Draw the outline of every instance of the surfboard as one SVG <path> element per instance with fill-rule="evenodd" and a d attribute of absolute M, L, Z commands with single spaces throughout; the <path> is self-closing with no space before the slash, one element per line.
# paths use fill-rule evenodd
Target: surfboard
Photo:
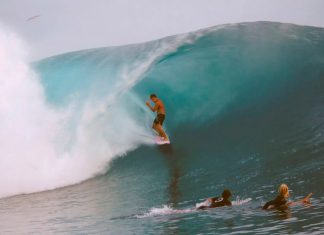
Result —
<path fill-rule="evenodd" d="M 162 139 L 160 136 L 156 136 L 155 139 L 155 143 L 158 145 L 170 144 L 170 140 L 166 140 L 168 141 Z"/>

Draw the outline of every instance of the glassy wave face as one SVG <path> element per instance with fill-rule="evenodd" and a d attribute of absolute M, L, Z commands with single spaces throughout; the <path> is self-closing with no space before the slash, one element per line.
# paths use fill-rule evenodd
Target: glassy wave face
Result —
<path fill-rule="evenodd" d="M 294 199 L 313 191 L 317 208 L 323 208 L 324 162 L 324 29 L 269 22 L 255 22 L 220 26 L 150 42 L 128 46 L 93 49 L 65 54 L 45 59 L 34 64 L 32 69 L 26 68 L 27 73 L 14 75 L 27 83 L 14 90 L 10 84 L 15 80 L 8 77 L 8 99 L 1 112 L 9 112 L 6 124 L 0 119 L 2 128 L 7 128 L 6 136 L 1 130 L 1 138 L 8 147 L 1 150 L 2 162 L 0 174 L 1 196 L 46 190 L 78 183 L 98 175 L 107 173 L 106 177 L 119 182 L 120 186 L 112 185 L 106 193 L 116 190 L 132 195 L 132 200 L 139 207 L 146 210 L 142 215 L 134 204 L 125 209 L 122 204 L 128 198 L 120 195 L 120 207 L 117 197 L 113 204 L 119 215 L 137 214 L 138 219 L 162 212 L 169 215 L 173 212 L 166 204 L 186 210 L 181 214 L 192 211 L 188 207 L 200 199 L 220 194 L 224 187 L 232 189 L 234 197 L 252 198 L 251 206 L 255 211 L 264 202 L 274 197 L 278 185 L 285 182 L 291 187 Z M 144 104 L 151 93 L 157 94 L 165 104 L 167 112 L 165 128 L 171 139 L 171 146 L 158 147 L 153 145 L 154 133 L 150 130 L 154 116 Z M 252 223 L 259 214 L 248 215 L 237 225 L 231 225 L 237 216 L 237 210 L 230 212 L 226 209 L 219 215 L 226 217 L 228 224 L 218 223 L 217 227 L 192 227 L 197 232 L 228 231 L 240 231 L 240 226 Z M 323 232 L 323 210 L 299 209 L 298 216 L 308 221 L 306 231 Z M 268 226 L 266 232 L 302 232 L 302 225 L 296 221 L 288 230 L 282 225 Z M 162 221 L 163 227 L 146 228 L 159 233 L 168 230 L 172 235 L 174 222 Z M 265 220 L 258 225 L 252 225 L 251 231 L 262 233 Z M 16 115 L 18 125 L 9 125 L 10 114 Z M 186 231 L 186 223 L 179 223 L 177 231 Z M 12 179 L 10 186 L 6 183 L 8 178 Z M 99 182 L 108 183 L 102 178 L 98 178 Z M 205 219 L 198 215 L 200 223 Z M 30 75 L 36 78 L 30 81 Z M 115 158 L 128 155 L 124 158 Z"/>

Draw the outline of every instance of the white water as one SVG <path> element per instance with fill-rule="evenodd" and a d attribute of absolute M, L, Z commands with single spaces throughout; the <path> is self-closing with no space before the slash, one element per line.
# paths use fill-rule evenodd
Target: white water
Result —
<path fill-rule="evenodd" d="M 166 43 L 162 43 L 143 60 L 124 70 L 113 91 L 105 97 L 99 101 L 84 101 L 81 106 L 71 102 L 69 106 L 59 110 L 50 106 L 46 101 L 46 97 L 38 76 L 31 68 L 27 62 L 27 54 L 25 48 L 18 36 L 1 26 L 0 33 L 0 183 L 0 198 L 18 194 L 48 190 L 81 182 L 92 177 L 106 172 L 111 161 L 114 157 L 121 156 L 140 145 L 154 143 L 150 125 L 152 114 L 143 106 L 143 102 L 134 95 L 128 92 L 141 78 L 142 76 L 157 59 L 167 53 L 174 50 L 187 39 L 184 35 Z M 134 112 L 130 110 L 127 98 L 132 99 L 132 105 L 139 109 L 144 110 L 140 118 L 134 116 Z"/>
<path fill-rule="evenodd" d="M 164 205 L 161 207 L 155 207 L 151 208 L 148 212 L 140 215 L 136 215 L 136 218 L 143 218 L 159 216 L 177 214 L 185 214 L 200 211 L 196 209 L 197 208 L 201 206 L 207 206 L 206 201 L 199 203 L 197 203 L 195 208 L 182 209 L 175 209 L 168 205 Z M 235 201 L 232 201 L 232 205 L 235 206 L 240 206 L 245 204 L 251 201 L 253 199 L 249 198 L 245 199 L 240 199 L 238 196 Z"/>
<path fill-rule="evenodd" d="M 194 209 L 182 209 L 176 210 L 178 209 L 173 209 L 172 207 L 167 205 L 164 205 L 160 208 L 152 208 L 146 213 L 141 215 L 137 215 L 134 217 L 139 218 L 144 218 L 151 217 L 168 215 L 177 214 L 184 214 L 198 211 Z"/>
<path fill-rule="evenodd" d="M 26 52 L 22 43 L 15 34 L 7 30 L 1 29 L 0 34 L 0 146 L 0 197 L 52 189 L 80 182 L 94 176 L 105 172 L 109 163 L 113 157 L 122 155 L 141 144 L 149 143 L 147 137 L 140 138 L 139 134 L 150 136 L 151 132 L 143 125 L 138 125 L 121 105 L 111 106 L 111 110 L 101 113 L 93 104 L 87 103 L 82 110 L 71 105 L 64 110 L 56 110 L 47 104 L 43 88 L 36 73 L 32 70 L 26 62 Z M 111 105 L 116 104 L 117 101 L 112 100 Z M 75 120 L 76 112 L 79 117 L 77 121 Z M 136 76 L 139 77 L 140 72 L 138 70 Z M 134 81 L 137 77 L 132 77 Z"/>

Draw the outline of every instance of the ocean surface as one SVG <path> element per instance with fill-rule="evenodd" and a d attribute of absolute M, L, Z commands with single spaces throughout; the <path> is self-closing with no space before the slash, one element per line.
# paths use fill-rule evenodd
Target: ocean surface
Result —
<path fill-rule="evenodd" d="M 324 29 L 320 28 L 268 22 L 223 25 L 145 43 L 125 46 L 90 49 L 54 56 L 30 64 L 25 60 L 24 47 L 16 35 L 4 30 L 0 32 L 0 234 L 234 234 L 324 234 Z M 161 146 L 155 145 L 151 124 L 155 115 L 144 105 L 151 93 L 155 93 L 164 101 L 167 112 L 165 128 L 173 144 Z M 310 192 L 314 193 L 311 206 L 296 206 L 284 211 L 262 211 L 261 206 L 267 201 L 274 198 L 281 183 L 289 184 L 291 200 L 301 199 Z M 209 197 L 219 196 L 226 187 L 232 191 L 233 206 L 202 211 L 195 210 L 196 204 Z"/>

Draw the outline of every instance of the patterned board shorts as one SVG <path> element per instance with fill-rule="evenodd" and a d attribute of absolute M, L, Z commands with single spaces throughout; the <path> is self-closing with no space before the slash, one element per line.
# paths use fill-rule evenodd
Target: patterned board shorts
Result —
<path fill-rule="evenodd" d="M 165 114 L 157 114 L 157 116 L 154 120 L 154 124 L 160 124 L 162 127 L 165 118 Z"/>

